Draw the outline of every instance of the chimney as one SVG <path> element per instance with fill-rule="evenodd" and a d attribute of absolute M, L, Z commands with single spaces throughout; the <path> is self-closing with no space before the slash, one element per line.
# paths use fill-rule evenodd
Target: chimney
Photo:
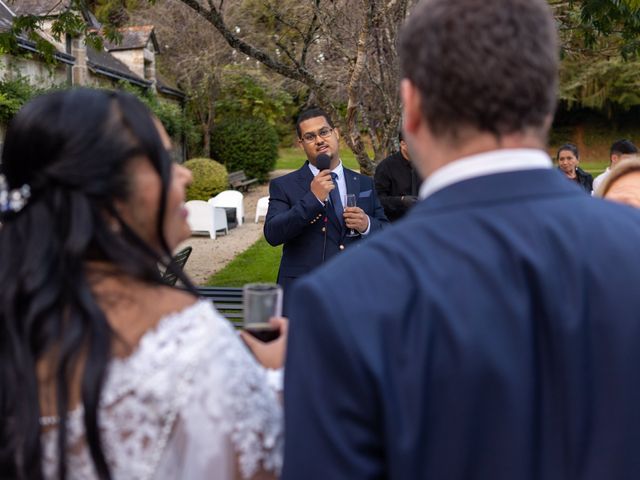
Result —
<path fill-rule="evenodd" d="M 75 58 L 75 63 L 72 68 L 72 75 L 71 84 L 74 86 L 83 86 L 87 85 L 88 81 L 87 52 L 84 35 L 72 38 L 71 43 L 71 53 Z"/>

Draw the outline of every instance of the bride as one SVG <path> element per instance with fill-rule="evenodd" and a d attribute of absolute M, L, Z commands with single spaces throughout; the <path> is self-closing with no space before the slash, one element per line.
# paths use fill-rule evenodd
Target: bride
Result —
<path fill-rule="evenodd" d="M 275 478 L 280 468 L 282 449 L 282 415 L 275 388 L 269 386 L 273 375 L 255 360 L 271 367 L 281 367 L 287 326 L 280 318 L 281 338 L 268 344 L 248 339 L 253 355 L 208 301 L 198 300 L 188 279 L 180 275 L 189 292 L 162 285 L 156 265 L 167 264 L 172 250 L 190 235 L 184 204 L 185 187 L 192 181 L 189 171 L 170 161 L 168 135 L 142 104 L 129 94 L 82 89 L 43 95 L 26 105 L 9 125 L 0 166 L 0 392 L 0 468 L 3 478 L 50 479 L 197 479 Z"/>

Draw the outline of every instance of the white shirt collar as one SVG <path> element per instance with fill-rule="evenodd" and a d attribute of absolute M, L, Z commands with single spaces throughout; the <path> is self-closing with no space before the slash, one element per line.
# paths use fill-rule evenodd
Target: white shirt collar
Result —
<path fill-rule="evenodd" d="M 433 172 L 421 185 L 419 196 L 423 199 L 442 189 L 456 183 L 473 178 L 493 174 L 524 170 L 552 168 L 552 163 L 550 157 L 544 151 L 536 149 L 501 149 L 462 158 L 449 163 Z"/>
<path fill-rule="evenodd" d="M 340 160 L 338 165 L 332 170 L 332 173 L 335 173 L 337 177 L 337 180 L 343 178 L 343 166 L 341 160 Z M 319 173 L 319 169 L 313 165 L 309 162 L 308 165 L 314 177 Z"/>

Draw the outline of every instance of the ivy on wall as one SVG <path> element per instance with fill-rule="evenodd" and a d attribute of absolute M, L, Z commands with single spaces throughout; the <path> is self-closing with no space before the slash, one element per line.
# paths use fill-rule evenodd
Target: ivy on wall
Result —
<path fill-rule="evenodd" d="M 137 88 L 121 81 L 117 88 L 124 90 L 136 96 L 145 103 L 158 119 L 162 122 L 170 136 L 174 138 L 180 138 L 184 135 L 187 141 L 197 140 L 198 132 L 196 125 L 187 117 L 183 113 L 179 106 L 171 103 L 161 101 L 155 93 Z M 6 125 L 11 118 L 17 113 L 22 106 L 35 96 L 64 87 L 60 86 L 46 89 L 37 87 L 31 84 L 26 76 L 17 76 L 12 78 L 5 76 L 0 82 L 0 124 Z"/>
<path fill-rule="evenodd" d="M 13 79 L 5 78 L 0 81 L 0 123 L 6 125 L 10 119 L 14 116 L 23 105 L 35 96 L 44 92 L 43 90 L 31 85 L 26 77 L 19 76 Z"/>

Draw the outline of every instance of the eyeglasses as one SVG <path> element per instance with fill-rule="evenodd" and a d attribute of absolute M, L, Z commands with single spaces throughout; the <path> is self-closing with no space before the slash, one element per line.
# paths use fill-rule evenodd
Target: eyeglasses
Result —
<path fill-rule="evenodd" d="M 329 137 L 333 132 L 333 128 L 327 127 L 323 127 L 316 133 L 318 134 L 312 132 L 308 132 L 302 135 L 302 140 L 306 143 L 310 144 L 316 141 L 317 135 L 325 139 Z"/>

